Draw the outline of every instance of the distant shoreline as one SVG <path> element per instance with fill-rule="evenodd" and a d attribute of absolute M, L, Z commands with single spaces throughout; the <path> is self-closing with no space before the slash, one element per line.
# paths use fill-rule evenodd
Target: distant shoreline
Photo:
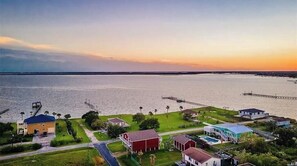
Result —
<path fill-rule="evenodd" d="M 285 77 L 296 78 L 297 78 L 297 71 L 200 71 L 186 72 L 182 72 L 176 71 L 178 72 L 0 72 L 0 75 L 184 75 L 205 74 L 249 74 L 261 76 Z"/>

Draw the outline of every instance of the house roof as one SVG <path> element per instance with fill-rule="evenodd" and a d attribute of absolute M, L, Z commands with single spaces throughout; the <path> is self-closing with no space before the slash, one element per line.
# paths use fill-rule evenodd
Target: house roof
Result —
<path fill-rule="evenodd" d="M 203 163 L 207 161 L 212 158 L 214 157 L 205 151 L 199 148 L 189 147 L 191 148 L 189 148 L 186 150 L 181 153 L 183 153 L 188 156 L 195 160 L 196 161 L 201 162 L 199 163 Z"/>
<path fill-rule="evenodd" d="M 273 117 L 273 119 L 272 117 L 273 121 L 277 122 L 290 121 L 289 119 L 282 117 Z"/>
<path fill-rule="evenodd" d="M 49 122 L 53 122 L 55 121 L 55 117 L 47 115 L 41 114 L 37 116 L 33 116 L 28 118 L 23 121 L 28 124 L 39 123 Z"/>
<path fill-rule="evenodd" d="M 160 137 L 154 129 L 150 129 L 148 130 L 143 130 L 139 131 L 129 132 L 124 133 L 124 134 L 128 134 L 127 135 L 130 140 L 130 141 L 135 142 L 133 141 L 146 140 L 155 138 L 159 138 Z"/>
<path fill-rule="evenodd" d="M 193 141 L 189 138 L 185 136 L 187 135 L 176 135 L 178 136 L 174 136 L 173 139 L 173 140 L 178 142 L 182 144 L 185 144 L 189 141 Z"/>
<path fill-rule="evenodd" d="M 127 123 L 125 121 L 119 118 L 111 118 L 107 120 L 109 121 L 107 122 L 116 123 Z"/>
<path fill-rule="evenodd" d="M 247 109 L 238 110 L 240 111 L 249 112 L 247 113 L 252 113 L 265 112 L 265 111 L 254 108 L 251 108 Z"/>
<path fill-rule="evenodd" d="M 241 133 L 252 132 L 254 131 L 250 128 L 246 126 L 237 124 L 229 123 L 224 123 L 226 124 L 223 124 L 213 125 L 217 127 L 225 128 L 237 134 Z"/>
<path fill-rule="evenodd" d="M 190 109 L 185 109 L 187 110 L 183 110 L 182 113 L 187 113 L 194 114 L 198 114 L 198 113 Z"/>

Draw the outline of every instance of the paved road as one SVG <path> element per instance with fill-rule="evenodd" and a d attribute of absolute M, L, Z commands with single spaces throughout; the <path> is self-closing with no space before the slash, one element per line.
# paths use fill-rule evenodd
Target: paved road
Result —
<path fill-rule="evenodd" d="M 105 160 L 110 166 L 119 166 L 119 165 L 115 157 L 113 157 L 106 145 L 106 143 L 102 143 L 98 144 L 94 144 L 94 147 L 98 150 Z"/>

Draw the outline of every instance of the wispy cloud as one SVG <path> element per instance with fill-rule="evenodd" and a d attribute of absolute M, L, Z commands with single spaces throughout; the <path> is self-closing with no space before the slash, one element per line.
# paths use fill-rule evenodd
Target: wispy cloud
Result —
<path fill-rule="evenodd" d="M 25 47 L 37 50 L 51 50 L 58 49 L 54 47 L 54 46 L 46 44 L 35 44 L 28 42 L 23 41 L 18 39 L 12 38 L 13 37 L 0 36 L 0 45 L 3 45 L 8 46 L 6 45 L 12 46 Z"/>

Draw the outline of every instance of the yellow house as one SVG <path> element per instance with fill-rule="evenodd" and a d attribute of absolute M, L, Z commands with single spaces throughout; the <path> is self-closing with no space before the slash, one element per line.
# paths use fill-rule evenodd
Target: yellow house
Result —
<path fill-rule="evenodd" d="M 41 115 L 35 116 L 33 116 L 24 120 L 23 122 L 18 122 L 17 124 L 17 128 L 18 134 L 25 134 L 23 135 L 32 134 L 36 134 L 38 135 L 50 133 L 55 133 L 55 118 L 52 116 L 40 114 Z"/>

